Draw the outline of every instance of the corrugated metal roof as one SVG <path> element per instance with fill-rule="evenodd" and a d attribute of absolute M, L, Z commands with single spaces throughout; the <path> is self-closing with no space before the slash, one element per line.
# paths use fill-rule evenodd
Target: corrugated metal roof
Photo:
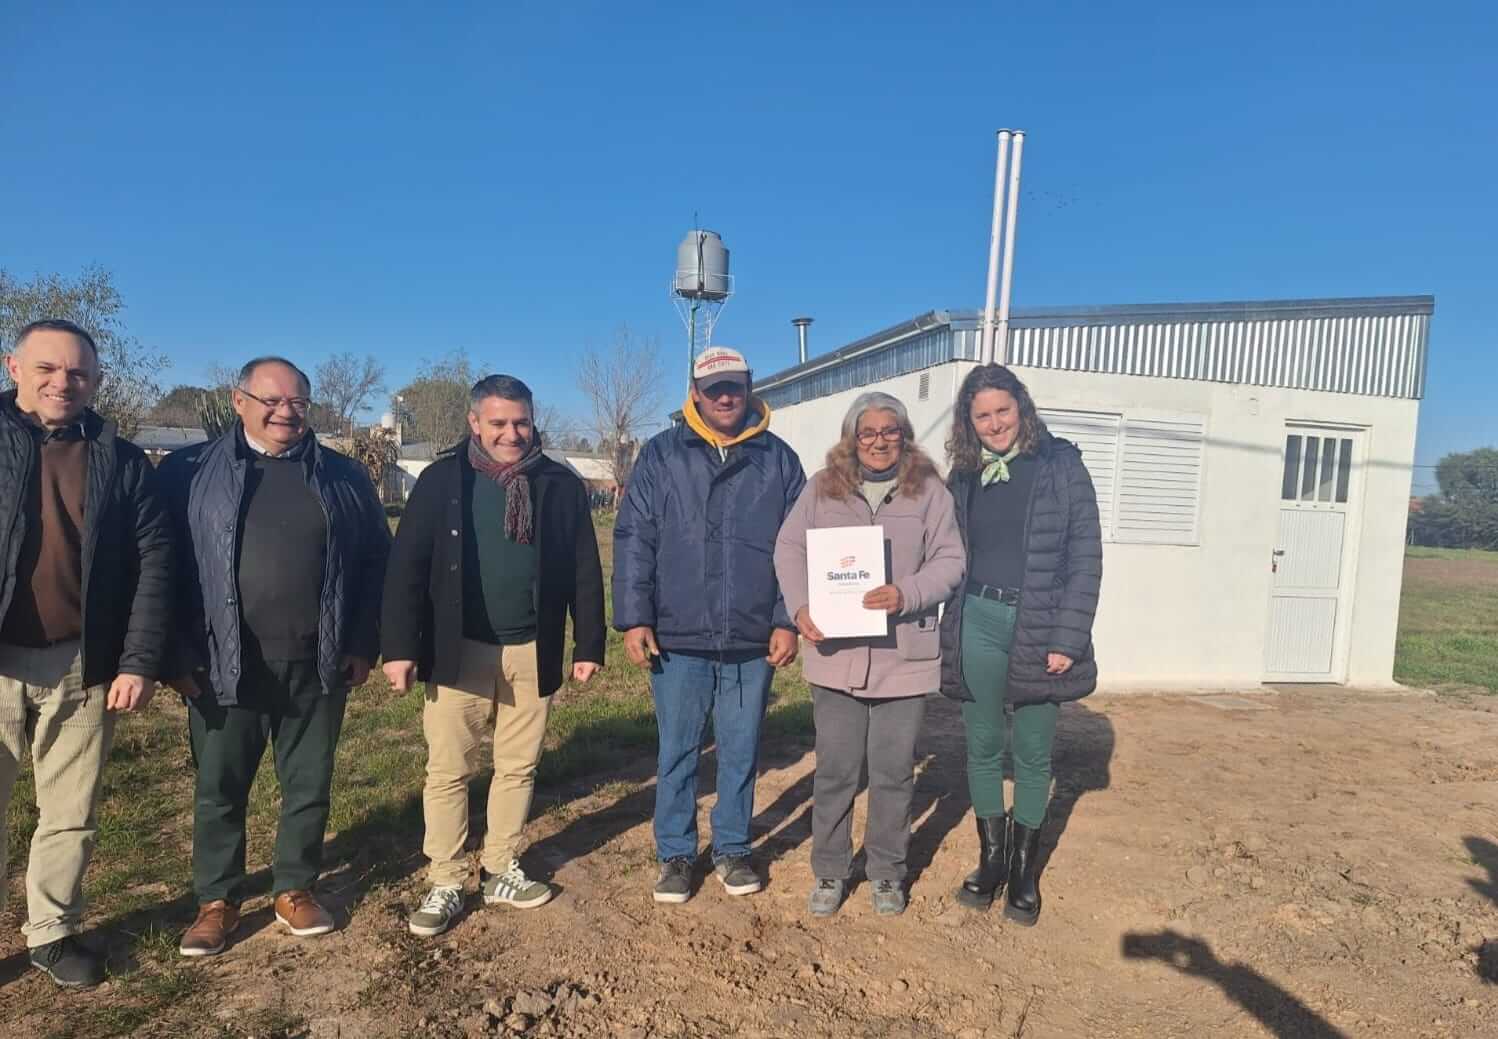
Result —
<path fill-rule="evenodd" d="M 1364 298 L 1020 309 L 1012 314 L 1009 363 L 1019 366 L 1236 383 L 1417 399 L 1424 394 L 1432 295 Z M 978 359 L 980 315 L 979 311 L 933 311 L 756 382 L 756 391 L 774 406 L 786 406 L 949 361 Z"/>

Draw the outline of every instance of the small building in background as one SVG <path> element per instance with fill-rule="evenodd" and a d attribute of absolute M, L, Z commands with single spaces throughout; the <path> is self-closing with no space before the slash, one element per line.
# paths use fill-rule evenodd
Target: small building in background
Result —
<path fill-rule="evenodd" d="M 1094 640 L 1105 687 L 1246 688 L 1269 682 L 1322 682 L 1374 686 L 1391 685 L 1418 412 L 1425 385 L 1432 296 L 1024 309 L 1013 313 L 1007 362 L 1028 387 L 1051 431 L 1078 444 L 1097 488 L 1104 540 L 1104 577 Z M 808 473 L 818 470 L 854 397 L 872 388 L 891 393 L 908 406 L 920 445 L 942 465 L 958 387 L 978 360 L 981 314 L 935 310 L 756 381 L 755 391 L 775 409 L 771 428 L 797 450 Z"/>
<path fill-rule="evenodd" d="M 154 464 L 158 464 L 172 451 L 206 441 L 208 437 L 202 428 L 186 427 L 156 426 L 147 425 L 139 427 L 134 435 L 129 439 L 146 454 L 147 458 Z"/>

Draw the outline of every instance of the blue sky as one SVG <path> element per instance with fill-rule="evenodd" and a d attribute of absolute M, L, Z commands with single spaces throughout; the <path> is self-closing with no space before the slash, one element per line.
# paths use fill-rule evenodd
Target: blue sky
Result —
<path fill-rule="evenodd" d="M 129 330 L 174 358 L 167 382 L 199 380 L 206 364 L 277 350 L 307 363 L 345 348 L 380 356 L 397 385 L 425 358 L 462 346 L 490 366 L 520 374 L 565 411 L 582 412 L 572 375 L 577 353 L 625 324 L 677 354 L 684 336 L 666 295 L 676 244 L 694 220 L 723 232 L 739 291 L 724 313 L 717 340 L 744 348 L 762 373 L 795 361 L 793 315 L 814 315 L 813 349 L 827 349 L 932 308 L 982 305 L 996 127 L 1028 130 L 1014 292 L 1015 306 L 1424 293 L 1438 296 L 1418 461 L 1498 440 L 1494 169 L 1498 164 L 1498 13 L 1482 3 L 1204 4 L 752 4 L 402 4 L 110 5 L 0 2 L 0 265 L 19 275 L 102 264 L 127 298 Z"/>

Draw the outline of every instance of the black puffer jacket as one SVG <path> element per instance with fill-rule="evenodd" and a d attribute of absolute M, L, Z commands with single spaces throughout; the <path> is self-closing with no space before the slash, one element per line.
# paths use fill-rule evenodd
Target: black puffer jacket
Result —
<path fill-rule="evenodd" d="M 90 442 L 82 553 L 83 593 L 82 679 L 85 687 L 109 683 L 120 673 L 158 678 L 171 620 L 172 555 L 169 523 L 155 490 L 155 473 L 141 450 L 117 435 L 116 426 L 89 410 L 82 419 L 83 436 Z M 9 610 L 16 589 L 18 557 L 27 534 L 23 492 L 38 458 L 36 435 L 17 408 L 15 390 L 0 394 L 0 568 L 0 619 Z"/>
<path fill-rule="evenodd" d="M 1038 464 L 1026 527 L 1024 576 L 1008 675 L 1007 701 L 1015 705 L 1076 700 L 1096 689 L 1098 673 L 1091 637 L 1102 575 L 1101 531 L 1095 489 L 1076 446 L 1043 430 L 1035 453 Z M 941 625 L 942 693 L 953 700 L 973 700 L 961 674 L 961 633 L 964 593 L 960 591 L 945 607 Z M 978 477 L 977 472 L 955 472 L 948 479 L 965 545 L 971 496 Z M 1074 666 L 1062 675 L 1046 674 L 1046 658 L 1052 651 L 1073 658 Z"/>
<path fill-rule="evenodd" d="M 179 629 L 173 643 L 171 677 L 205 671 L 220 705 L 236 704 L 242 659 L 237 566 L 248 451 L 237 424 L 216 440 L 175 451 L 161 465 L 159 473 L 179 544 Z M 305 458 L 307 481 L 327 515 L 328 539 L 319 613 L 318 670 L 325 692 L 347 687 L 340 660 L 347 654 L 373 663 L 379 655 L 380 600 L 390 540 L 387 522 L 366 470 L 354 460 L 317 443 L 314 436 Z"/>

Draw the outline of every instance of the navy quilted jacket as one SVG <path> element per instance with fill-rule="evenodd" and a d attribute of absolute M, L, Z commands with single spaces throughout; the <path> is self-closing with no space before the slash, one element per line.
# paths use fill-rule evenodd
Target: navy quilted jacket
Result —
<path fill-rule="evenodd" d="M 1043 431 L 1036 453 L 1038 467 L 1023 544 L 1015 549 L 1024 553 L 1024 576 L 1010 657 L 1006 700 L 1013 705 L 1078 700 L 1096 690 L 1098 672 L 1091 634 L 1099 596 L 1102 571 L 1102 544 L 1096 492 L 1078 449 L 1072 443 Z M 973 700 L 961 673 L 961 636 L 964 593 L 961 589 L 945 607 L 941 624 L 942 694 L 952 699 Z M 978 474 L 954 471 L 949 478 L 959 529 L 968 544 L 969 503 Z M 1062 675 L 1046 674 L 1046 659 L 1050 652 L 1062 653 L 1074 660 L 1074 666 Z"/>
<path fill-rule="evenodd" d="M 170 676 L 205 673 L 220 704 L 236 704 L 241 665 L 241 622 L 237 586 L 237 561 L 248 449 L 235 426 L 216 440 L 175 451 L 160 465 L 159 476 L 175 527 L 179 549 L 178 626 Z M 324 507 L 328 520 L 328 542 L 319 617 L 318 670 L 325 692 L 347 686 L 340 657 L 353 654 L 372 663 L 379 657 L 379 624 L 382 583 L 390 542 L 387 521 L 365 469 L 353 460 L 313 441 L 305 459 L 308 483 Z"/>
<path fill-rule="evenodd" d="M 795 629 L 783 603 L 772 563 L 778 530 L 806 484 L 798 456 L 784 441 L 767 431 L 728 449 L 727 459 L 683 423 L 652 438 L 642 451 L 619 509 L 614 536 L 613 625 L 622 632 L 638 626 L 652 626 L 661 648 L 690 652 L 765 651 L 773 628 Z"/>

